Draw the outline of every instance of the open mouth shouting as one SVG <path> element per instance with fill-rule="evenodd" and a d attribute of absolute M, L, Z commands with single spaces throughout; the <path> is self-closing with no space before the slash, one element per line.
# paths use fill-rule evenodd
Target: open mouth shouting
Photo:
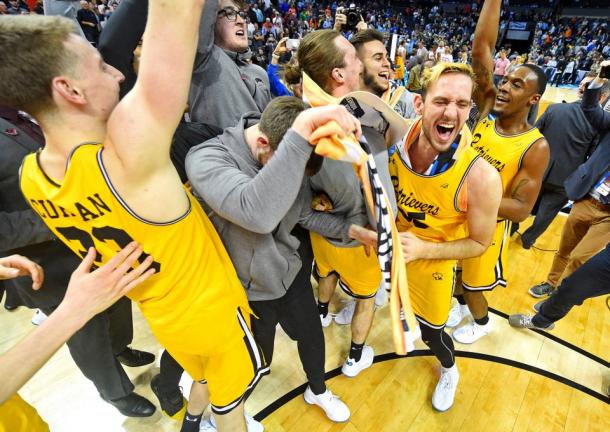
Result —
<path fill-rule="evenodd" d="M 447 122 L 439 122 L 436 126 L 436 131 L 441 141 L 447 142 L 451 140 L 454 131 L 455 131 L 456 127 L 455 123 Z"/>
<path fill-rule="evenodd" d="M 390 78 L 390 72 L 388 71 L 383 71 L 378 74 L 378 77 L 382 79 L 383 81 L 388 82 L 389 82 Z"/>

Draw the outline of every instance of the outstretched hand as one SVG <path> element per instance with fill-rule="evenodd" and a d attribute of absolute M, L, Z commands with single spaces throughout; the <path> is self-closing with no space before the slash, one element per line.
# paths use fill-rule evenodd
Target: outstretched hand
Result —
<path fill-rule="evenodd" d="M 143 253 L 142 247 L 135 242 L 132 242 L 119 252 L 105 264 L 93 271 L 90 271 L 96 257 L 96 252 L 94 248 L 89 248 L 88 252 L 82 262 L 72 274 L 64 300 L 60 305 L 71 309 L 88 320 L 95 315 L 109 307 L 126 294 L 154 274 L 154 268 L 149 268 L 153 261 L 153 257 L 149 256 L 133 270 L 132 267 Z"/>
<path fill-rule="evenodd" d="M 32 288 L 37 291 L 41 287 L 44 277 L 44 273 L 41 266 L 27 258 L 20 255 L 11 255 L 11 256 L 0 258 L 0 280 L 16 278 L 17 277 L 30 275 L 33 281 Z"/>
<path fill-rule="evenodd" d="M 346 108 L 340 105 L 329 105 L 320 107 L 310 108 L 300 113 L 293 123 L 292 128 L 304 138 L 308 141 L 315 130 L 334 120 L 341 128 L 344 136 L 354 134 L 358 140 L 362 133 L 359 120 L 349 113 Z"/>

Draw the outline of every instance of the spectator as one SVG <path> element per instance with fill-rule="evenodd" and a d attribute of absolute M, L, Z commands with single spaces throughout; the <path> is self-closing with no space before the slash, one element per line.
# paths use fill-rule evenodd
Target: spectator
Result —
<path fill-rule="evenodd" d="M 506 51 L 502 50 L 501 49 L 499 59 L 496 60 L 495 63 L 493 75 L 494 83 L 497 86 L 504 76 L 505 76 L 506 70 L 510 64 L 510 60 L 507 58 Z"/>
<path fill-rule="evenodd" d="M 89 2 L 85 0 L 81 0 L 80 3 L 81 9 L 78 10 L 77 15 L 77 20 L 87 40 L 95 46 L 97 46 L 99 35 L 98 19 Z"/>

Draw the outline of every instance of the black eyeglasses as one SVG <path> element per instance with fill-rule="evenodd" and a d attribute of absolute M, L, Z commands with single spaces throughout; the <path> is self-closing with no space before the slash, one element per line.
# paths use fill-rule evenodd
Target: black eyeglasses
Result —
<path fill-rule="evenodd" d="M 248 16 L 247 12 L 243 10 L 238 10 L 234 8 L 228 7 L 223 9 L 218 12 L 218 16 L 220 17 L 224 16 L 229 21 L 236 21 L 238 14 L 242 19 L 246 20 Z"/>

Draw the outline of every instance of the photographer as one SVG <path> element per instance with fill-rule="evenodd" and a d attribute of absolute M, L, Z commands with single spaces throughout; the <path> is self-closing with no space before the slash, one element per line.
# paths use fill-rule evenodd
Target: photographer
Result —
<path fill-rule="evenodd" d="M 337 8 L 337 12 L 335 16 L 334 30 L 338 31 L 350 36 L 360 31 L 367 29 L 367 24 L 365 23 L 360 10 L 353 2 L 346 11 L 343 7 Z"/>

